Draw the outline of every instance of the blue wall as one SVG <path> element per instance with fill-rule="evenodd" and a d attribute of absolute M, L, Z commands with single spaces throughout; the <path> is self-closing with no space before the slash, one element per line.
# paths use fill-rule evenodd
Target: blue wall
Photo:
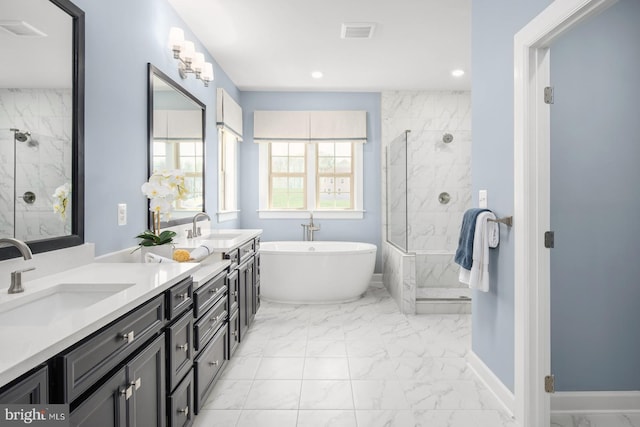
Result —
<path fill-rule="evenodd" d="M 317 221 L 323 227 L 316 235 L 318 240 L 361 241 L 375 244 L 378 248 L 376 264 L 376 272 L 381 272 L 381 110 L 380 93 L 337 93 L 295 92 L 241 92 L 241 99 L 245 140 L 241 143 L 240 154 L 242 161 L 240 173 L 240 194 L 239 203 L 241 207 L 240 222 L 243 228 L 260 228 L 264 230 L 263 241 L 284 240 L 301 240 L 301 219 L 259 219 L 257 210 L 259 205 L 258 190 L 258 144 L 253 144 L 253 112 L 259 110 L 366 110 L 368 141 L 364 146 L 364 218 L 359 220 L 322 219 Z"/>
<path fill-rule="evenodd" d="M 551 109 L 551 225 L 557 241 L 551 255 L 551 361 L 558 391 L 640 390 L 640 337 L 636 331 L 640 321 L 640 285 L 640 264 L 636 261 L 640 250 L 640 166 L 640 136 L 638 70 L 640 66 L 640 25 L 640 3 L 636 0 L 621 0 L 608 10 L 574 29 L 553 44 L 551 50 L 551 78 L 555 91 L 555 102 Z"/>
<path fill-rule="evenodd" d="M 206 210 L 214 213 L 217 209 L 217 137 L 215 125 L 216 109 L 216 87 L 223 86 L 234 98 L 238 99 L 238 90 L 192 34 L 167 2 L 155 0 L 111 0 L 107 1 L 73 0 L 86 13 L 86 29 L 85 158 L 86 178 L 85 209 L 86 241 L 95 242 L 97 255 L 137 244 L 134 236 L 147 227 L 147 200 L 139 189 L 147 177 L 147 63 L 151 62 L 207 105 L 206 152 Z M 167 46 L 169 27 L 178 26 L 184 29 L 186 38 L 196 42 L 196 49 L 205 53 L 206 59 L 214 64 L 215 81 L 207 88 L 191 76 L 186 80 L 180 80 L 176 62 Z M 128 203 L 128 225 L 117 226 L 117 203 Z M 234 227 L 238 223 L 224 222 L 224 227 Z"/>
<path fill-rule="evenodd" d="M 473 131 L 472 172 L 473 205 L 477 207 L 477 194 L 480 189 L 488 189 L 489 207 L 499 215 L 512 215 L 514 202 L 513 190 L 513 103 L 513 36 L 552 1 L 548 0 L 483 0 L 472 2 L 472 127 Z M 500 248 L 491 252 L 490 269 L 490 293 L 473 292 L 472 322 L 473 327 L 472 349 L 508 388 L 514 390 L 514 244 L 512 231 L 502 226 Z"/>

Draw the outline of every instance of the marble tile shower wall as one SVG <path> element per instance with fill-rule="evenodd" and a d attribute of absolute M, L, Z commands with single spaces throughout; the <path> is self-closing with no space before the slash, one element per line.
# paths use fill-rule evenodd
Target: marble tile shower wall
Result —
<path fill-rule="evenodd" d="M 406 130 L 410 130 L 407 147 L 407 251 L 415 253 L 413 279 L 415 287 L 458 287 L 457 270 L 450 261 L 456 248 L 460 224 L 464 211 L 471 206 L 471 97 L 468 91 L 390 91 L 382 93 L 382 149 L 385 156 L 390 143 L 400 137 Z M 393 282 L 385 280 L 385 284 L 403 310 L 407 309 L 404 295 L 415 295 L 415 289 L 404 292 L 392 290 L 392 283 L 408 285 L 409 272 L 402 272 L 402 257 L 389 253 L 396 250 L 385 243 L 383 247 L 383 267 L 403 274 Z M 394 189 L 388 188 L 386 165 L 383 161 L 383 203 L 390 199 L 395 200 Z M 383 234 L 388 229 L 398 229 L 393 219 L 387 217 L 387 206 L 383 206 Z M 446 204 L 440 204 L 439 195 L 444 192 L 448 193 L 451 200 Z M 453 137 L 452 143 L 443 143 L 444 133 L 450 133 Z"/>
<path fill-rule="evenodd" d="M 70 234 L 70 216 L 63 220 L 52 211 L 53 199 L 52 195 L 58 186 L 71 181 L 72 146 L 71 141 L 72 117 L 72 94 L 70 89 L 0 89 L 0 236 L 15 236 L 20 239 L 29 240 Z M 31 133 L 34 143 L 16 142 L 16 163 L 14 168 L 14 133 L 9 130 L 15 128 Z M 22 198 L 18 197 L 14 206 L 14 183 L 17 196 L 31 190 L 37 197 L 33 204 L 26 203 Z M 16 212 L 14 225 L 14 207 Z"/>

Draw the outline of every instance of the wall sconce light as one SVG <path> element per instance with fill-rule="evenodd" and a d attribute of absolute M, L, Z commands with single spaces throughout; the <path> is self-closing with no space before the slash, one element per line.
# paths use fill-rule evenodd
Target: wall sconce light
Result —
<path fill-rule="evenodd" d="M 169 48 L 172 50 L 174 58 L 180 61 L 178 65 L 180 77 L 186 80 L 188 73 L 193 73 L 197 79 L 201 79 L 207 88 L 210 81 L 214 80 L 213 68 L 211 63 L 205 62 L 203 53 L 195 51 L 195 46 L 193 42 L 184 39 L 184 31 L 177 27 L 171 27 L 169 35 Z"/>

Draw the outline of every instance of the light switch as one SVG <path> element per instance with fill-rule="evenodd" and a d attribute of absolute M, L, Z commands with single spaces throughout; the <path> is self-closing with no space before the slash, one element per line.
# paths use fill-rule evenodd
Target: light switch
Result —
<path fill-rule="evenodd" d="M 119 204 L 118 205 L 118 226 L 122 226 L 127 224 L 127 206 L 125 203 L 121 203 Z"/>
<path fill-rule="evenodd" d="M 478 197 L 479 203 L 478 201 L 479 208 L 488 208 L 488 201 L 487 190 L 479 190 L 479 199 Z"/>

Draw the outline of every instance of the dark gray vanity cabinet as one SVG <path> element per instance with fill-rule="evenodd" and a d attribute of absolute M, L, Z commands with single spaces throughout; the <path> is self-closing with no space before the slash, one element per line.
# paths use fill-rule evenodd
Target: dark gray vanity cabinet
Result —
<path fill-rule="evenodd" d="M 169 369 L 167 381 L 167 388 L 170 393 L 191 369 L 193 363 L 194 355 L 193 326 L 193 316 L 191 311 L 185 313 L 175 322 L 166 328 L 167 344 L 167 353 Z"/>
<path fill-rule="evenodd" d="M 48 396 L 48 370 L 47 366 L 42 366 L 27 374 L 3 388 L 0 392 L 0 403 L 5 404 L 44 404 L 49 403 Z"/>
<path fill-rule="evenodd" d="M 165 351 L 164 336 L 161 335 L 144 348 L 127 363 L 109 377 L 77 406 L 71 405 L 70 425 L 92 427 L 98 426 L 111 427 L 166 427 L 165 390 Z"/>
<path fill-rule="evenodd" d="M 205 346 L 197 357 L 194 364 L 195 384 L 195 410 L 197 414 L 200 410 L 223 368 L 226 362 L 228 351 L 228 340 L 227 336 L 228 330 L 225 323 L 225 327 L 221 327 L 209 343 Z"/>
<path fill-rule="evenodd" d="M 173 393 L 169 396 L 168 403 L 168 415 L 169 425 L 172 427 L 187 427 L 192 425 L 195 417 L 194 404 L 194 390 L 193 369 L 189 373 L 176 388 Z"/>

